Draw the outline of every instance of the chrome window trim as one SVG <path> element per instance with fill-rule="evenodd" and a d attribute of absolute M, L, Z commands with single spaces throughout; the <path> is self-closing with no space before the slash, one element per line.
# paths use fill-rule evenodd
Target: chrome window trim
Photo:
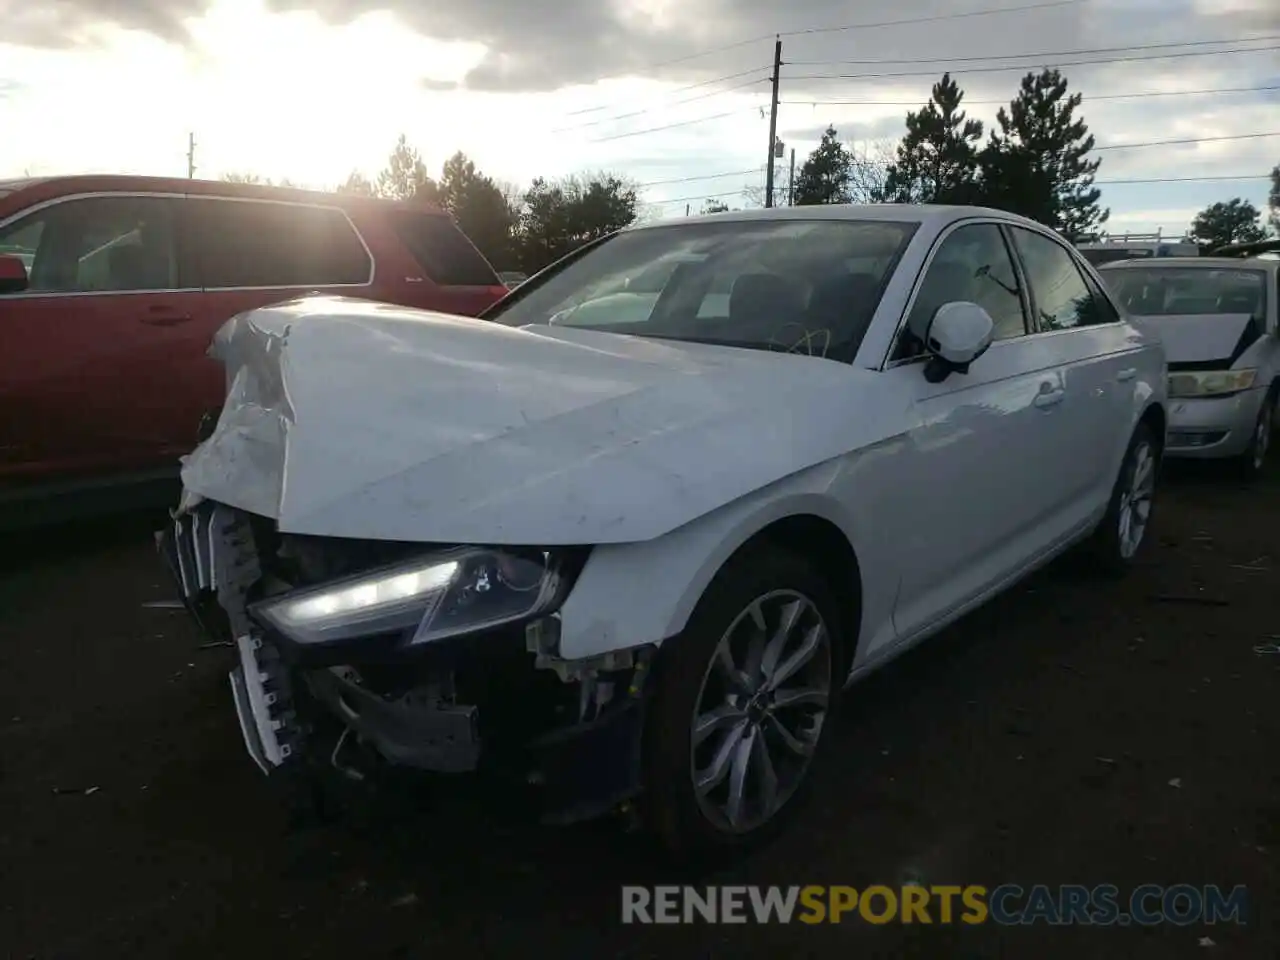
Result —
<path fill-rule="evenodd" d="M 1018 227 L 1045 237 L 1057 243 L 1079 269 L 1080 258 L 1073 249 L 1051 231 L 1038 225 L 1030 225 L 1016 220 L 989 216 L 975 216 L 957 220 L 950 223 L 937 234 L 914 281 L 906 304 L 896 324 L 879 368 L 883 371 L 919 362 L 927 358 L 920 356 L 895 360 L 890 359 L 917 299 L 924 279 L 942 244 L 955 232 L 964 227 L 976 225 L 994 225 L 1003 229 Z M 1118 326 L 1125 323 L 1123 312 L 1115 308 L 1119 320 L 1108 323 L 1054 330 L 1035 330 L 1022 336 L 993 341 L 993 347 L 1000 343 L 1007 343 L 1029 339 L 1075 333 L 1081 330 Z M 1021 257 L 1011 234 L 1007 242 L 1014 267 L 1022 278 Z M 1098 285 L 1114 308 L 1115 304 L 1102 283 Z M 1031 288 L 1028 280 L 1027 299 L 1034 305 Z"/>
<path fill-rule="evenodd" d="M 60 204 L 88 199 L 113 198 L 188 200 L 209 200 L 238 203 L 261 203 L 326 210 L 335 210 L 340 213 L 359 242 L 369 262 L 368 280 L 360 283 L 344 283 L 234 287 L 199 287 L 161 288 L 115 291 L 24 292 L 7 295 L 0 294 L 0 302 L 94 296 L 129 296 L 161 293 L 165 294 L 217 292 L 236 292 L 327 289 L 364 289 L 374 285 L 377 268 L 376 259 L 362 234 L 345 209 L 337 205 L 303 201 L 245 197 L 229 197 L 210 194 L 190 194 L 161 191 L 93 191 L 65 195 L 49 199 L 25 208 L 0 221 L 0 230 L 31 215 Z"/>

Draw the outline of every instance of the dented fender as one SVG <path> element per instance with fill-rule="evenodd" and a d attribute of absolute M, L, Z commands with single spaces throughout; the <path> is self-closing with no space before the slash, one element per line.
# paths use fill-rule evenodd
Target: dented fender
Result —
<path fill-rule="evenodd" d="M 898 566 L 888 560 L 887 548 L 877 543 L 883 522 L 874 509 L 886 473 L 878 468 L 885 461 L 879 448 L 870 448 L 804 470 L 648 542 L 596 546 L 560 612 L 559 656 L 576 660 L 649 643 L 659 643 L 680 633 L 712 579 L 735 551 L 774 522 L 793 516 L 814 516 L 830 522 L 846 536 L 859 559 L 862 573 L 861 595 L 866 599 L 861 613 L 860 652 L 892 639 L 892 599 L 896 594 Z M 849 498 L 841 502 L 840 490 L 853 482 L 864 486 L 873 496 L 851 511 Z"/>

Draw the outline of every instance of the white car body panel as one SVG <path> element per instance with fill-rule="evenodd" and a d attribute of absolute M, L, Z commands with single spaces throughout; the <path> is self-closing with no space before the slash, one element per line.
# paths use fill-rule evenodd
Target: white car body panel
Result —
<path fill-rule="evenodd" d="M 648 340 L 568 328 L 515 329 L 481 321 L 338 298 L 295 300 L 236 317 L 220 332 L 216 349 L 230 373 L 229 397 L 212 436 L 183 463 L 183 486 L 200 496 L 276 519 L 282 532 L 389 540 L 554 545 L 650 540 L 792 473 L 876 441 L 899 424 L 908 394 L 886 395 L 876 375 L 841 364 L 795 355 Z"/>
<path fill-rule="evenodd" d="M 819 516 L 848 537 L 861 571 L 861 634 L 850 677 L 943 627 L 1089 532 L 1101 517 L 1137 420 L 1166 397 L 1165 359 L 1158 340 L 1124 321 L 998 341 L 965 372 L 929 384 L 919 362 L 887 363 L 890 348 L 934 249 L 950 228 L 984 220 L 1047 232 L 1020 217 L 969 208 L 891 206 L 880 208 L 802 208 L 734 214 L 735 219 L 864 217 L 920 221 L 851 364 L 797 355 L 642 339 L 562 326 L 516 328 L 341 299 L 306 299 L 251 312 L 229 322 L 215 344 L 229 371 L 229 400 L 214 434 L 186 460 L 182 475 L 189 499 L 208 498 L 273 518 L 284 532 L 351 538 L 524 545 L 595 544 L 594 551 L 560 611 L 560 656 L 574 660 L 678 635 L 707 584 L 735 549 L 771 523 L 795 515 Z M 1099 288 L 1098 275 L 1072 255 Z"/>

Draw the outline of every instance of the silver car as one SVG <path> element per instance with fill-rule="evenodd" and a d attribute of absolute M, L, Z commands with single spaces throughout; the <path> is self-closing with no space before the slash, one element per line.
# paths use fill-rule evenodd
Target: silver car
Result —
<path fill-rule="evenodd" d="M 1280 338 L 1277 334 L 1277 304 L 1280 300 L 1280 260 L 1260 258 L 1197 257 L 1132 260 L 1104 265 L 1099 271 L 1132 319 L 1161 336 L 1168 357 L 1170 406 L 1166 454 L 1171 457 L 1229 459 L 1245 478 L 1255 477 L 1264 466 L 1270 444 L 1280 383 Z"/>

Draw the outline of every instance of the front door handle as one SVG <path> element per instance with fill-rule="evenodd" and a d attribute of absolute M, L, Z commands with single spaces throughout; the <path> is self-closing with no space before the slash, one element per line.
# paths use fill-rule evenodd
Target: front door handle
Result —
<path fill-rule="evenodd" d="M 167 327 L 189 322 L 194 318 L 190 315 L 168 314 L 155 314 L 144 316 L 140 318 L 140 322 L 149 325 L 156 326 Z"/>
<path fill-rule="evenodd" d="M 1065 396 L 1065 391 L 1061 388 L 1056 387 L 1050 383 L 1046 382 L 1041 384 L 1041 389 L 1039 393 L 1033 401 L 1035 406 L 1042 409 L 1053 407 L 1062 402 Z"/>
<path fill-rule="evenodd" d="M 1137 368 L 1127 368 L 1118 372 L 1116 379 L 1122 382 L 1132 380 L 1137 374 Z"/>

